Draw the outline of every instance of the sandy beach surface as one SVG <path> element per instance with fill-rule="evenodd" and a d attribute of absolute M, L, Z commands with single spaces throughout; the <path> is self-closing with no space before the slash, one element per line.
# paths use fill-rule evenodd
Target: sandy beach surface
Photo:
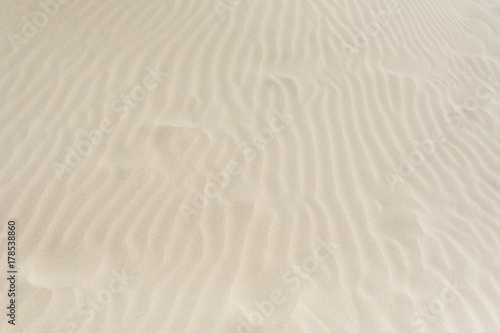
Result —
<path fill-rule="evenodd" d="M 496 0 L 143 0 L 2 0 L 0 4 L 0 282 L 1 332 L 44 333 L 234 333 L 422 333 L 499 333 L 500 327 L 500 1 Z"/>

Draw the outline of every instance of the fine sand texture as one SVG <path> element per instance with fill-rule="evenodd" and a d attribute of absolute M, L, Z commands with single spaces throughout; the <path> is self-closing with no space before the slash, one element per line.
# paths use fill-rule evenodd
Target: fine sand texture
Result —
<path fill-rule="evenodd" d="M 0 278 L 0 332 L 47 333 L 414 333 L 500 333 L 500 0 L 0 0 Z"/>

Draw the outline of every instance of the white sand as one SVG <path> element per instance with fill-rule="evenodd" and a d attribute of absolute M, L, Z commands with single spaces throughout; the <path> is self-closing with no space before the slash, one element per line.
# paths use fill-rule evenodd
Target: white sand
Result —
<path fill-rule="evenodd" d="M 68 0 L 43 8 L 34 0 L 1 0 L 0 9 L 0 244 L 1 276 L 7 276 L 7 221 L 16 221 L 16 326 L 7 323 L 8 281 L 0 282 L 1 332 L 65 333 L 70 332 L 286 332 L 381 332 L 500 332 L 500 2 L 494 0 L 357 1 L 353 0 L 246 0 L 98 1 Z"/>

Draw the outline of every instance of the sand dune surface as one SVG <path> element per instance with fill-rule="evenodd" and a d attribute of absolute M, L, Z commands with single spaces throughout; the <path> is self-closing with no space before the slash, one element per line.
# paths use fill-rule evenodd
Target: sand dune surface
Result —
<path fill-rule="evenodd" d="M 0 290 L 3 310 L 0 331 L 44 333 L 94 332 L 283 333 L 406 333 L 421 332 L 500 333 L 500 3 L 496 0 L 383 0 L 367 1 L 337 0 L 283 1 L 247 0 L 89 1 L 77 0 L 2 0 L 0 7 L 0 247 L 3 275 Z M 9 269 L 9 257 L 16 259 Z M 8 309 L 14 299 L 15 310 Z"/>

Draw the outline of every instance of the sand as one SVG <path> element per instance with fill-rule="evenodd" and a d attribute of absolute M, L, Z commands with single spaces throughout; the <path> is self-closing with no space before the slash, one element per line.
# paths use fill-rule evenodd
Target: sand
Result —
<path fill-rule="evenodd" d="M 72 332 L 139 333 L 168 332 L 313 332 L 409 333 L 414 332 L 500 332 L 500 110 L 500 3 L 496 0 L 385 0 L 367 1 L 341 0 L 281 1 L 247 0 L 121 1 L 71 0 L 1 0 L 0 9 L 0 202 L 1 332 L 65 333 Z M 8 281 L 9 240 L 15 242 L 15 277 Z M 14 317 L 8 308 L 13 299 L 15 306 Z M 8 296 L 13 283 L 16 295 Z"/>

